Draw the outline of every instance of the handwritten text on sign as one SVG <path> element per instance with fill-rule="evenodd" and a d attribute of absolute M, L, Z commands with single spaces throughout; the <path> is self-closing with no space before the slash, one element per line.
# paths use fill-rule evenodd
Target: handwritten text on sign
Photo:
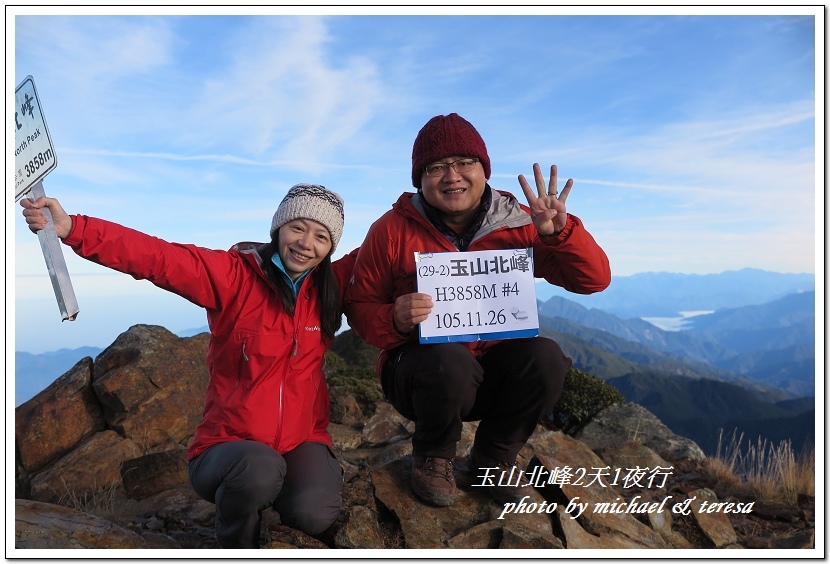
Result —
<path fill-rule="evenodd" d="M 499 250 L 467 252 L 415 253 L 418 291 L 432 296 L 434 307 L 430 317 L 419 325 L 421 343 L 429 343 L 486 340 L 537 336 L 539 327 L 533 271 L 532 249 L 506 249 Z"/>

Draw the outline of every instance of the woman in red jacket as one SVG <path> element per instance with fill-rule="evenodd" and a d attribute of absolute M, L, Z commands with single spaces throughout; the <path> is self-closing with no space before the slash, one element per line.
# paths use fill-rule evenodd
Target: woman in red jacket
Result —
<path fill-rule="evenodd" d="M 222 548 L 254 548 L 258 546 L 262 511 L 273 505 L 284 524 L 312 535 L 320 535 L 337 519 L 341 506 L 342 470 L 332 451 L 332 441 L 327 429 L 329 421 L 329 396 L 323 372 L 324 356 L 342 322 L 341 303 L 357 250 L 333 263 L 331 258 L 344 229 L 343 199 L 321 185 L 299 184 L 289 190 L 272 219 L 270 243 L 239 243 L 227 251 L 211 250 L 193 245 L 170 243 L 114 223 L 82 215 L 68 216 L 56 199 L 20 200 L 26 220 L 33 233 L 47 225 L 44 207 L 50 211 L 58 237 L 82 257 L 140 279 L 145 279 L 206 309 L 211 336 L 206 360 L 210 376 L 203 409 L 203 417 L 187 450 L 190 484 L 201 497 L 216 504 L 216 540 Z"/>

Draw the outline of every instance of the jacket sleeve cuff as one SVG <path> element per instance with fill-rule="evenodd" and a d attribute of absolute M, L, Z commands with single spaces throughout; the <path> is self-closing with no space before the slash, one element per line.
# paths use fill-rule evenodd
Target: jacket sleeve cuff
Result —
<path fill-rule="evenodd" d="M 72 215 L 72 227 L 70 233 L 61 241 L 65 244 L 74 248 L 82 242 L 84 228 L 87 221 L 87 217 L 82 215 Z"/>
<path fill-rule="evenodd" d="M 572 232 L 576 223 L 572 215 L 568 213 L 566 224 L 564 228 L 558 234 L 550 236 L 539 236 L 539 239 L 545 244 L 552 247 L 555 247 L 566 240 Z"/>

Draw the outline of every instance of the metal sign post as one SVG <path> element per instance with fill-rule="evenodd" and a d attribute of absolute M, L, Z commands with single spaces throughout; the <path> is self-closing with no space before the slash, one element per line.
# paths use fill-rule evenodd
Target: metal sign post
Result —
<path fill-rule="evenodd" d="M 57 160 L 32 77 L 28 76 L 15 90 L 15 202 L 27 193 L 32 200 L 45 196 L 42 179 L 57 166 Z M 77 302 L 63 255 L 61 246 L 49 210 L 42 208 L 48 219 L 47 227 L 37 233 L 63 321 L 74 320 L 79 311 Z"/>
<path fill-rule="evenodd" d="M 42 209 L 48 219 L 47 227 L 37 233 L 63 321 L 74 320 L 79 312 L 79 309 L 63 254 L 60 241 L 55 230 L 50 211 L 46 207 Z M 36 183 L 29 193 L 30 199 L 35 200 L 45 195 L 41 181 Z"/>

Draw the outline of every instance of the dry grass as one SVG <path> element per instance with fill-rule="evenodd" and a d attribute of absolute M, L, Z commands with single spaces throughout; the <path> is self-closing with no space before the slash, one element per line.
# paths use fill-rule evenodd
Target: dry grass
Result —
<path fill-rule="evenodd" d="M 63 480 L 64 492 L 57 504 L 115 522 L 123 515 L 125 502 L 120 480 L 114 480 L 108 485 L 100 487 L 93 486 L 92 491 L 77 492 Z"/>
<path fill-rule="evenodd" d="M 781 441 L 777 446 L 759 438 L 757 443 L 748 443 L 746 449 L 742 448 L 743 434 L 738 435 L 735 430 L 728 444 L 724 444 L 722 430 L 719 438 L 716 456 L 709 459 L 705 469 L 708 478 L 715 482 L 716 487 L 761 500 L 782 500 L 795 503 L 800 494 L 815 496 L 815 448 L 796 455 L 789 440 Z"/>

